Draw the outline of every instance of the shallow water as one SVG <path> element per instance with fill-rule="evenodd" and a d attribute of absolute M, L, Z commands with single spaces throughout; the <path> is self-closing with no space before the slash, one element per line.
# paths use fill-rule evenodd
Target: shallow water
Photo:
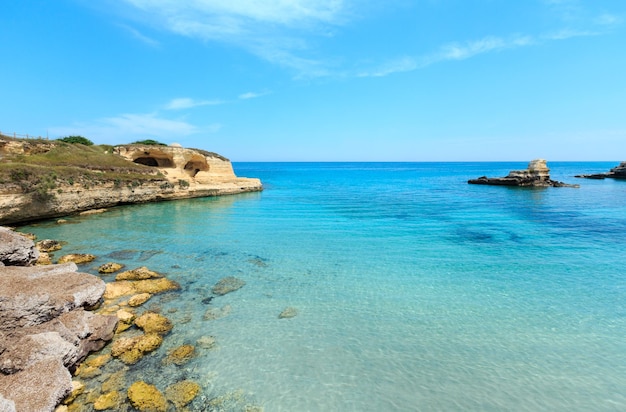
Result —
<path fill-rule="evenodd" d="M 618 163 L 550 163 L 552 179 L 581 184 L 580 188 L 529 189 L 467 185 L 469 177 L 506 175 L 509 170 L 526 168 L 524 163 L 237 163 L 237 175 L 261 178 L 266 188 L 262 193 L 121 207 L 91 217 L 69 218 L 70 224 L 42 223 L 20 229 L 43 237 L 69 241 L 61 253 L 94 253 L 98 260 L 79 269 L 93 274 L 100 264 L 115 260 L 130 267 L 147 266 L 181 283 L 184 290 L 173 299 L 164 297 L 150 301 L 177 324 L 161 349 L 130 369 L 133 374 L 159 386 L 172 377 L 194 379 L 203 385 L 203 396 L 209 398 L 241 389 L 241 399 L 223 407 L 227 410 L 242 410 L 246 404 L 260 405 L 267 411 L 405 411 L 432 410 L 599 411 L 626 410 L 626 201 L 626 181 L 573 179 L 574 174 L 607 171 Z M 163 367 L 155 360 L 169 349 L 207 335 L 217 338 L 218 349 L 203 351 L 188 365 Z M 213 285 L 221 278 L 232 275 L 247 281 L 241 290 L 207 301 Z M 205 310 L 231 305 L 230 315 L 216 320 L 202 320 Z M 298 315 L 288 320 L 277 317 L 285 307 L 296 307 Z"/>

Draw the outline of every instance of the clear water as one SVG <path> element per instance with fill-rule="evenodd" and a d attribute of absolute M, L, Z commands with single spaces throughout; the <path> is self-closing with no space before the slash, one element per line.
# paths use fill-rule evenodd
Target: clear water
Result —
<path fill-rule="evenodd" d="M 206 398 L 241 389 L 248 403 L 262 406 L 265 411 L 426 411 L 438 410 L 525 411 L 626 411 L 626 181 L 573 179 L 574 174 L 606 171 L 618 162 L 598 163 L 551 163 L 552 179 L 581 184 L 580 188 L 529 189 L 467 185 L 469 177 L 506 175 L 509 170 L 526 168 L 525 163 L 235 163 L 237 175 L 262 178 L 266 189 L 261 193 L 120 207 L 98 216 L 70 219 L 71 224 L 42 223 L 20 229 L 42 237 L 69 241 L 62 253 L 95 253 L 100 259 L 80 269 L 94 274 L 96 266 L 114 259 L 131 267 L 146 265 L 181 283 L 183 290 L 176 299 L 156 301 L 177 325 L 160 352 L 209 334 L 217 339 L 218 350 L 204 351 L 187 366 L 168 369 L 146 359 L 131 370 L 158 385 L 161 376 L 185 376 L 201 382 Z M 203 303 L 218 280 L 231 274 L 248 282 L 241 290 Z M 202 320 L 207 308 L 231 305 L 230 315 L 214 321 Z M 287 306 L 296 307 L 298 316 L 279 320 L 278 315 Z"/>

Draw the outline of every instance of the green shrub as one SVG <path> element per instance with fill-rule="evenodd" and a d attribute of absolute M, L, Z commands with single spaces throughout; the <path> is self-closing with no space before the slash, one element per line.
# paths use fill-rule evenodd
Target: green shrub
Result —
<path fill-rule="evenodd" d="M 94 144 L 92 141 L 82 136 L 68 136 L 66 137 L 57 139 L 57 140 L 68 143 L 77 144 L 82 144 L 88 146 L 90 146 Z"/>
<path fill-rule="evenodd" d="M 187 180 L 179 180 L 179 186 L 181 189 L 185 189 L 189 187 L 190 184 L 189 183 Z"/>
<path fill-rule="evenodd" d="M 152 139 L 148 139 L 144 140 L 136 141 L 130 144 L 145 145 L 151 145 L 164 146 L 168 146 L 165 144 Z"/>

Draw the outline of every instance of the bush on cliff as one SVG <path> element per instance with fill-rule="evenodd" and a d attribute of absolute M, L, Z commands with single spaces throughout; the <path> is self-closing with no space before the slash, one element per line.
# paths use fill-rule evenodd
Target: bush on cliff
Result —
<path fill-rule="evenodd" d="M 74 136 L 69 136 L 62 138 L 57 139 L 57 140 L 68 143 L 75 144 L 82 144 L 88 146 L 92 146 L 94 143 L 90 140 L 82 136 L 72 135 Z"/>
<path fill-rule="evenodd" d="M 130 144 L 143 145 L 147 145 L 164 146 L 168 146 L 165 144 L 152 139 L 148 139 L 144 140 L 136 141 Z"/>

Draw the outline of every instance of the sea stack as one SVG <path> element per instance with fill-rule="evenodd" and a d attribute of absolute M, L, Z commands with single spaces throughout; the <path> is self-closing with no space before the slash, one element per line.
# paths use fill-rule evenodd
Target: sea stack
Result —
<path fill-rule="evenodd" d="M 505 186 L 532 187 L 580 187 L 577 185 L 573 185 L 555 181 L 550 178 L 550 172 L 545 159 L 535 159 L 530 162 L 527 169 L 523 170 L 516 170 L 512 171 L 505 177 L 489 177 L 483 176 L 476 179 L 471 179 L 467 182 L 471 184 L 494 185 Z"/>

